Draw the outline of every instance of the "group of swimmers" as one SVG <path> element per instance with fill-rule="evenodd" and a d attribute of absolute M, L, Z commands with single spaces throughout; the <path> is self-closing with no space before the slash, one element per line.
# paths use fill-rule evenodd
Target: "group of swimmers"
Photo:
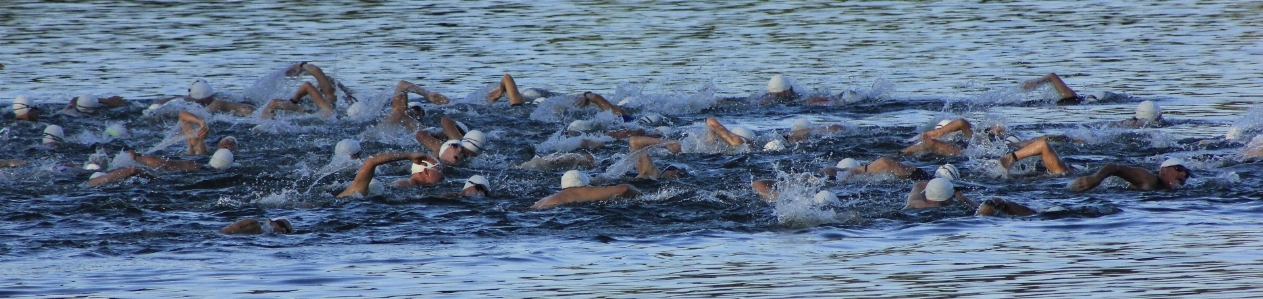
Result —
<path fill-rule="evenodd" d="M 1000 124 L 975 132 L 973 124 L 964 119 L 944 120 L 933 129 L 919 134 L 913 144 L 895 154 L 863 164 L 849 157 L 819 171 L 818 177 L 837 181 L 859 176 L 877 176 L 914 180 L 904 208 L 917 209 L 947 206 L 957 202 L 971 207 L 977 215 L 1029 216 L 1038 212 L 1018 202 L 995 197 L 977 203 L 958 191 L 953 182 L 961 179 L 959 170 L 952 164 L 941 165 L 933 174 L 898 161 L 898 156 L 960 155 L 976 133 L 985 133 L 988 139 L 1007 144 L 1011 150 L 997 159 L 997 164 L 1007 170 L 1020 160 L 1037 156 L 1049 175 L 1083 174 L 1066 187 L 1073 192 L 1091 191 L 1109 177 L 1119 177 L 1138 190 L 1173 190 L 1181 187 L 1192 174 L 1180 158 L 1168 158 L 1153 172 L 1143 167 L 1106 163 L 1093 173 L 1073 168 L 1061 160 L 1053 146 L 1068 139 L 1064 136 L 1041 136 L 1022 140 Z M 410 176 L 388 184 L 396 189 L 429 186 L 445 181 L 445 168 L 463 166 L 489 146 L 486 134 L 445 116 L 438 119 L 438 127 L 424 127 L 426 103 L 409 100 L 412 93 L 432 105 L 448 105 L 450 98 L 408 81 L 399 81 L 391 98 L 389 112 L 378 121 L 376 128 L 391 128 L 411 134 L 425 152 L 392 152 L 363 155 L 358 142 L 347 138 L 335 144 L 333 157 L 362 162 L 353 179 L 337 197 L 369 196 L 380 194 L 386 186 L 374 178 L 377 166 L 405 160 L 412 164 Z M 279 114 L 315 114 L 323 118 L 336 117 L 339 90 L 348 114 L 384 107 L 369 107 L 366 101 L 358 101 L 347 87 L 312 63 L 301 62 L 284 69 L 286 76 L 310 75 L 317 83 L 304 82 L 289 99 L 273 99 L 261 108 L 220 97 L 205 79 L 191 82 L 186 95 L 155 100 L 145 112 L 158 111 L 173 101 L 183 101 L 203 107 L 206 112 L 269 119 Z M 141 155 L 129 150 L 124 151 L 137 165 L 105 171 L 103 155 L 94 153 L 85 164 L 72 166 L 91 172 L 86 185 L 99 186 L 123 183 L 132 177 L 157 178 L 156 171 L 223 171 L 232 167 L 238 147 L 236 137 L 222 136 L 212 151 L 205 142 L 211 132 L 205 120 L 190 111 L 173 112 L 188 147 L 185 156 L 211 156 L 207 164 L 181 159 Z M 686 168 L 673 165 L 659 169 L 651 156 L 682 153 L 682 140 L 671 139 L 658 128 L 667 121 L 665 116 L 648 113 L 637 117 L 596 93 L 586 92 L 566 97 L 574 108 L 594 107 L 643 128 L 616 127 L 603 130 L 594 128 L 590 120 L 578 120 L 567 126 L 567 135 L 586 136 L 593 131 L 616 140 L 626 140 L 639 179 L 671 180 L 690 175 Z M 637 197 L 643 193 L 631 184 L 597 186 L 583 170 L 596 164 L 593 154 L 577 150 L 605 147 L 606 142 L 596 138 L 581 138 L 570 151 L 537 157 L 521 164 L 524 169 L 562 171 L 559 191 L 532 204 L 530 209 L 542 209 L 565 204 Z M 726 125 L 716 118 L 706 118 L 704 142 L 740 152 L 759 149 L 780 150 L 788 143 L 804 142 L 843 130 L 841 125 L 815 126 L 803 119 L 765 145 L 755 144 L 756 132 L 744 127 Z M 751 102 L 817 105 L 832 104 L 849 95 L 825 96 L 805 96 L 796 92 L 787 78 L 777 74 L 769 80 L 767 93 L 751 98 Z M 506 99 L 510 106 L 519 106 L 557 94 L 537 89 L 521 90 L 508 73 L 485 96 L 489 103 Z M 73 98 L 59 113 L 76 117 L 90 116 L 103 109 L 129 105 L 122 97 L 98 98 L 86 93 Z M 295 230 L 286 218 L 260 220 L 244 219 L 221 228 L 221 234 L 291 233 Z M 1099 95 L 1080 96 L 1054 73 L 1024 83 L 1021 88 L 1031 90 L 1047 84 L 1057 92 L 1059 105 L 1099 100 Z M 1137 107 L 1134 117 L 1111 124 L 1118 127 L 1139 128 L 1166 126 L 1159 106 L 1151 101 L 1142 101 Z M 492 197 L 490 181 L 480 174 L 467 178 L 461 190 L 440 196 L 453 197 Z M 42 110 L 24 96 L 18 96 L 11 105 L 15 120 L 39 123 Z M 783 200 L 776 180 L 753 180 L 752 190 L 766 201 Z M 42 145 L 55 148 L 66 141 L 63 127 L 50 123 L 43 131 Z M 1263 156 L 1263 146 L 1247 146 L 1240 154 L 1252 157 Z M 19 159 L 0 159 L 0 167 L 22 167 L 29 163 Z M 819 202 L 838 201 L 834 193 L 821 190 L 813 199 Z M 126 128 L 112 125 L 105 132 L 115 136 L 126 135 Z"/>

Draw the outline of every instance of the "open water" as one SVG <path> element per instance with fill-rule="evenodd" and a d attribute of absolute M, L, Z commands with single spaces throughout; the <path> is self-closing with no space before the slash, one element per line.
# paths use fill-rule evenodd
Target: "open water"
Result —
<path fill-rule="evenodd" d="M 0 296 L 67 297 L 750 297 L 1252 297 L 1263 282 L 1261 164 L 1238 155 L 1242 142 L 1198 142 L 1223 136 L 1229 125 L 1263 129 L 1263 110 L 1255 107 L 1263 93 L 1263 4 L 1237 1 L 927 2 L 782 3 L 778 2 L 434 2 L 306 1 L 216 3 L 7 1 L 0 4 L 0 103 L 26 94 L 46 109 L 40 125 L 0 117 L 0 158 L 30 160 L 27 167 L 0 169 Z M 472 164 L 447 170 L 448 182 L 420 189 L 391 189 L 383 196 L 335 199 L 355 174 L 329 162 L 333 144 L 343 138 L 361 139 L 365 152 L 423 151 L 408 134 L 380 133 L 371 115 L 330 120 L 295 115 L 264 122 L 252 117 L 208 116 L 213 138 L 236 136 L 242 145 L 235 167 L 225 172 L 164 173 L 101 189 L 83 185 L 89 174 L 56 167 L 85 161 L 98 145 L 112 158 L 122 146 L 180 159 L 184 150 L 173 117 L 141 112 L 155 98 L 185 94 L 189 81 L 203 77 L 228 98 L 257 103 L 289 95 L 302 79 L 278 77 L 278 71 L 296 61 L 311 61 L 355 91 L 358 98 L 383 108 L 397 80 L 405 79 L 450 96 L 454 105 L 426 105 L 428 126 L 444 114 L 488 133 L 491 145 Z M 676 182 L 625 179 L 625 141 L 592 152 L 603 161 L 589 174 L 605 174 L 646 191 L 640 198 L 531 211 L 529 204 L 556 191 L 560 173 L 525 170 L 515 165 L 565 146 L 555 133 L 574 119 L 610 120 L 592 109 L 551 110 L 553 102 L 516 108 L 479 99 L 503 73 L 512 73 L 523 88 L 541 88 L 565 95 L 595 91 L 639 114 L 663 113 L 675 124 L 672 138 L 699 133 L 705 117 L 754 128 L 765 142 L 803 117 L 820 124 L 842 124 L 848 129 L 780 151 L 726 150 L 691 143 L 681 155 L 652 154 L 658 163 L 684 165 L 693 175 Z M 1058 206 L 1067 210 L 1028 217 L 972 217 L 970 208 L 901 211 L 911 180 L 867 179 L 827 182 L 804 177 L 847 156 L 868 161 L 894 153 L 941 118 L 968 118 L 979 129 L 999 123 L 1025 136 L 1065 133 L 1079 141 L 1054 145 L 1069 163 L 1092 169 L 1110 161 L 1153 168 L 1166 157 L 1183 157 L 1196 176 L 1179 191 L 1132 191 L 1115 181 L 1082 195 L 1063 190 L 1072 177 L 1024 174 L 997 178 L 992 161 L 1007 149 L 978 139 L 959 158 L 903 157 L 903 161 L 929 171 L 946 161 L 961 167 L 967 195 L 978 200 L 997 196 L 1043 210 Z M 854 91 L 863 98 L 836 106 L 747 105 L 773 74 L 786 74 L 803 93 L 825 95 Z M 1052 90 L 1020 91 L 1021 82 L 1055 71 L 1081 94 L 1111 92 L 1125 95 L 1083 105 L 1057 106 Z M 135 104 L 83 119 L 50 114 L 82 92 L 124 96 Z M 298 230 L 292 235 L 225 236 L 215 230 L 238 219 L 288 217 Z M 1172 125 L 1162 128 L 1116 129 L 1103 124 L 1127 118 L 1142 99 L 1160 103 Z M 495 197 L 486 199 L 440 199 L 435 194 L 455 191 L 474 173 L 489 177 Z M 777 204 L 761 201 L 748 187 L 753 179 L 780 179 L 788 196 Z M 36 145 L 45 124 L 65 126 L 71 146 L 52 150 Z M 822 206 L 808 199 L 817 189 L 836 192 L 842 203 Z M 377 170 L 384 179 L 404 178 L 408 168 L 400 162 Z M 111 139 L 101 131 L 115 122 L 127 125 L 132 137 Z"/>

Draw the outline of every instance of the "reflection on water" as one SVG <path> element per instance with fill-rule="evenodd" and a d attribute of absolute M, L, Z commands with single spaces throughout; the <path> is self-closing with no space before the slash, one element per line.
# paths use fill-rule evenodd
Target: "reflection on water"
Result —
<path fill-rule="evenodd" d="M 345 184 L 348 175 L 315 171 L 328 164 L 328 152 L 307 149 L 361 133 L 370 123 L 342 119 L 327 128 L 307 118 L 263 123 L 216 117 L 211 125 L 218 133 L 235 135 L 247 149 L 237 170 L 220 175 L 166 175 L 162 182 L 101 189 L 82 189 L 82 177 L 51 171 L 59 160 L 82 161 L 75 148 L 36 161 L 35 173 L 0 172 L 0 179 L 40 188 L 1 188 L 0 295 L 172 297 L 189 295 L 310 297 L 369 294 L 408 297 L 700 296 L 745 297 L 936 297 L 959 296 L 1133 297 L 1248 294 L 1261 278 L 1257 165 L 1215 161 L 1189 164 L 1204 174 L 1189 191 L 1132 193 L 1114 188 L 1100 193 L 1070 194 L 1059 190 L 1070 178 L 976 179 L 972 195 L 1013 197 L 1038 207 L 1063 206 L 1094 211 L 1023 219 L 958 217 L 954 211 L 926 215 L 896 212 L 907 182 L 863 182 L 826 185 L 847 201 L 860 201 L 879 211 L 857 220 L 804 229 L 777 224 L 772 209 L 747 191 L 750 178 L 768 178 L 782 171 L 810 172 L 843 156 L 878 157 L 902 146 L 900 141 L 939 118 L 959 116 L 1002 123 L 1028 134 L 1069 134 L 1088 141 L 1059 150 L 1071 163 L 1096 163 L 1104 159 L 1143 163 L 1196 148 L 1178 140 L 1218 136 L 1260 98 L 1260 5 L 1234 2 L 1077 3 L 700 3 L 399 3 L 290 1 L 279 3 L 54 3 L 17 1 L 1 4 L 0 102 L 24 93 L 43 103 L 60 103 L 83 91 L 145 100 L 184 92 L 192 78 L 208 78 L 217 90 L 263 102 L 285 90 L 248 91 L 263 78 L 265 88 L 289 83 L 272 72 L 296 60 L 311 60 L 370 100 L 381 104 L 396 80 L 407 79 L 461 100 L 508 72 L 522 85 L 571 94 L 588 90 L 653 100 L 632 108 L 665 109 L 652 101 L 667 101 L 682 132 L 710 114 L 763 131 L 788 127 L 797 117 L 849 126 L 838 138 L 802 145 L 777 155 L 734 157 L 693 153 L 663 160 L 690 165 L 699 179 L 644 184 L 665 190 L 653 199 L 528 212 L 521 208 L 553 191 L 555 177 L 512 168 L 570 116 L 522 125 L 529 111 L 498 112 L 499 107 L 434 109 L 484 129 L 498 144 L 473 167 L 454 170 L 454 177 L 485 173 L 507 197 L 494 200 L 444 200 L 412 194 L 358 201 L 334 200 L 317 186 Z M 774 73 L 785 73 L 807 92 L 835 94 L 850 89 L 883 97 L 847 107 L 704 108 L 693 104 L 714 96 L 741 98 L 760 91 Z M 1043 105 L 1053 91 L 1017 93 L 1016 84 L 1055 71 L 1080 92 L 1112 91 L 1131 95 L 1123 100 L 1079 106 Z M 214 232 L 225 220 L 283 214 L 298 223 L 300 235 L 227 238 Z M 1098 124 L 1128 118 L 1139 99 L 1158 100 L 1176 126 L 1139 133 L 1101 128 Z M 127 124 L 147 150 L 173 131 L 159 117 Z M 974 157 L 912 162 L 923 169 L 951 161 L 974 173 L 992 157 L 983 151 Z M 35 129 L 6 121 L 5 149 L 34 156 L 17 134 Z M 382 136 L 365 140 L 365 152 L 408 149 L 409 142 Z M 613 163 L 625 154 L 612 148 L 598 153 Z M 453 180 L 435 188 L 446 190 L 461 185 Z"/>

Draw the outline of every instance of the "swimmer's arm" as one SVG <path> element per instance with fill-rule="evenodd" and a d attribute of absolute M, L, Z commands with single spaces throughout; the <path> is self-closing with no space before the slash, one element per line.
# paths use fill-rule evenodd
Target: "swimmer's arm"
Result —
<path fill-rule="evenodd" d="M 658 179 L 660 176 L 660 172 L 652 160 L 646 153 L 645 155 L 641 155 L 636 166 L 638 173 L 637 178 L 643 178 Z"/>
<path fill-rule="evenodd" d="M 620 184 L 622 185 L 598 187 L 574 187 L 560 191 L 535 203 L 531 208 L 538 209 L 569 203 L 596 201 L 602 201 L 620 197 L 627 198 L 638 196 L 641 194 L 639 190 L 627 184 Z"/>
<path fill-rule="evenodd" d="M 444 133 L 449 140 L 462 140 L 463 136 L 466 132 L 462 131 L 455 121 L 445 116 L 440 119 L 440 123 Z"/>
<path fill-rule="evenodd" d="M 971 200 L 967 197 L 961 192 L 959 191 L 955 191 L 954 196 L 954 198 L 962 203 L 974 208 L 978 208 L 979 204 Z"/>
<path fill-rule="evenodd" d="M 583 97 L 592 103 L 597 105 L 601 110 L 605 111 L 609 111 L 616 115 L 624 115 L 627 113 L 621 107 L 614 105 L 609 102 L 604 98 L 598 94 L 590 92 L 585 92 Z"/>
<path fill-rule="evenodd" d="M 28 162 L 24 160 L 12 159 L 0 159 L 0 168 L 11 168 L 27 166 Z"/>
<path fill-rule="evenodd" d="M 606 136 L 607 135 L 616 139 L 627 139 L 636 136 L 645 136 L 649 135 L 645 130 L 641 129 L 626 129 L 624 130 L 619 130 L 606 132 Z"/>
<path fill-rule="evenodd" d="M 157 179 L 157 177 L 149 174 L 135 167 L 126 167 L 128 168 L 123 168 L 112 171 L 96 178 L 90 179 L 87 184 L 89 186 L 97 186 L 116 183 L 131 177 L 134 176 L 138 176 L 150 179 Z"/>
<path fill-rule="evenodd" d="M 1050 83 L 1062 98 L 1066 98 L 1077 97 L 1077 94 L 1069 87 L 1054 73 L 1050 73 L 1040 78 L 1026 82 L 1022 85 L 1023 90 L 1030 91 L 1037 87 L 1043 83 Z"/>
<path fill-rule="evenodd" d="M 255 109 L 253 105 L 242 103 L 238 103 L 219 100 L 215 100 L 205 106 L 207 110 L 213 112 L 232 113 L 238 116 L 249 116 L 254 113 Z"/>
<path fill-rule="evenodd" d="M 724 126 L 715 119 L 713 118 L 706 119 L 707 125 L 711 132 L 729 144 L 733 146 L 738 146 L 744 143 L 744 141 L 741 137 L 730 131 Z"/>
<path fill-rule="evenodd" d="M 1121 166 L 1114 163 L 1107 163 L 1099 170 L 1096 173 L 1078 178 L 1069 185 L 1068 189 L 1075 192 L 1083 192 L 1093 189 L 1098 186 L 1102 181 L 1111 176 L 1117 176 L 1128 182 L 1133 189 L 1150 190 L 1157 189 L 1160 184 L 1157 176 L 1144 169 L 1126 166 Z"/>
<path fill-rule="evenodd" d="M 402 79 L 398 84 L 396 90 L 396 95 L 405 94 L 409 92 L 424 96 L 429 102 L 436 104 L 441 105 L 450 103 L 450 99 L 436 92 L 432 92 L 420 86 Z M 404 95 L 405 101 L 406 101 L 406 95 Z M 405 106 L 406 109 L 406 102 Z"/>
<path fill-rule="evenodd" d="M 392 162 L 404 160 L 412 160 L 419 165 L 421 161 L 427 161 L 434 160 L 430 156 L 422 153 L 383 153 L 370 156 L 359 169 L 353 182 L 341 193 L 336 197 L 340 198 L 352 196 L 358 193 L 363 195 L 367 195 L 368 187 L 374 176 L 374 170 L 379 165 Z"/>
<path fill-rule="evenodd" d="M 957 131 L 961 132 L 968 138 L 972 138 L 973 133 L 972 128 L 972 124 L 963 118 L 961 119 L 957 119 L 947 124 L 940 128 L 922 133 L 922 139 L 928 138 L 932 139 L 941 137 L 943 135 Z"/>
<path fill-rule="evenodd" d="M 243 219 L 223 227 L 219 232 L 223 234 L 262 234 L 262 226 L 260 222 L 254 219 Z"/>
<path fill-rule="evenodd" d="M 752 182 L 752 189 L 763 199 L 767 201 L 773 201 L 778 200 L 779 194 L 772 189 L 776 181 L 770 180 L 757 180 Z"/>
<path fill-rule="evenodd" d="M 345 100 L 348 104 L 352 104 L 358 101 L 352 94 L 354 92 L 348 88 L 344 85 L 340 81 L 335 79 L 334 81 L 337 87 L 342 90 L 345 96 Z"/>
<path fill-rule="evenodd" d="M 923 193 L 925 188 L 927 184 L 926 182 L 917 182 L 914 186 L 908 195 L 906 200 L 906 204 L 904 209 L 915 209 L 926 208 L 931 206 L 928 202 Z"/>
<path fill-rule="evenodd" d="M 629 147 L 630 151 L 636 151 L 641 149 L 659 144 L 666 144 L 666 148 L 673 153 L 681 153 L 681 148 L 678 141 L 668 141 L 653 137 L 643 136 L 632 136 L 629 140 Z"/>
<path fill-rule="evenodd" d="M 336 101 L 336 96 L 333 79 L 325 74 L 322 69 L 312 63 L 302 63 L 301 68 L 316 79 L 319 87 L 316 91 L 321 94 L 324 99 L 328 101 Z"/>
<path fill-rule="evenodd" d="M 962 149 L 951 144 L 935 139 L 923 138 L 921 142 L 903 149 L 900 153 L 904 155 L 916 155 L 927 152 L 948 156 L 960 153 Z"/>
<path fill-rule="evenodd" d="M 335 112 L 333 103 L 329 102 L 325 95 L 322 95 L 319 90 L 308 82 L 304 82 L 296 92 L 290 102 L 297 104 L 304 95 L 308 95 L 319 109 L 323 117 L 331 117 Z"/>

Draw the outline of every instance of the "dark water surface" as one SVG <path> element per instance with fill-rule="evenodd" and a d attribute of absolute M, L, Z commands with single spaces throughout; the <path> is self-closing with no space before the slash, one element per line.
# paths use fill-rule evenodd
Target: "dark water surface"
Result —
<path fill-rule="evenodd" d="M 1224 135 L 1229 125 L 1263 129 L 1263 111 L 1251 109 L 1263 94 L 1260 4 L 1222 1 L 939 4 L 891 2 L 809 4 L 743 3 L 436 3 L 316 2 L 175 4 L 142 2 L 51 3 L 12 1 L 0 4 L 0 103 L 24 94 L 51 110 L 82 92 L 125 96 L 136 104 L 86 118 L 48 115 L 38 124 L 0 117 L 0 159 L 27 159 L 32 165 L 0 171 L 0 296 L 201 297 L 661 297 L 1251 297 L 1263 281 L 1260 225 L 1263 165 L 1238 155 L 1242 142 L 1197 142 Z M 113 158 L 123 146 L 179 159 L 185 150 L 171 115 L 141 113 L 151 100 L 184 93 L 193 78 L 206 78 L 223 96 L 258 103 L 290 94 L 300 81 L 278 77 L 276 71 L 296 61 L 313 61 L 382 111 L 397 80 L 405 79 L 445 93 L 455 104 L 427 106 L 426 126 L 446 115 L 488 133 L 488 151 L 467 166 L 448 168 L 446 183 L 420 189 L 390 189 L 380 197 L 335 199 L 355 174 L 330 163 L 333 144 L 344 138 L 360 140 L 366 153 L 422 150 L 407 132 L 380 132 L 373 127 L 382 112 L 327 121 L 308 116 L 287 116 L 274 120 L 207 114 L 212 140 L 234 135 L 243 145 L 232 170 L 170 173 L 108 187 L 85 187 L 89 174 L 56 166 L 84 162 L 100 143 Z M 1030 173 L 997 179 L 993 160 L 1008 149 L 979 137 L 959 158 L 900 158 L 927 171 L 949 162 L 961 167 L 966 195 L 976 199 L 997 196 L 1041 210 L 1066 208 L 1030 217 L 973 217 L 966 207 L 901 212 L 910 180 L 860 179 L 829 183 L 804 176 L 848 156 L 867 162 L 896 152 L 941 118 L 968 118 L 979 130 L 1000 123 L 1026 137 L 1064 133 L 1078 141 L 1053 145 L 1070 164 L 1092 169 L 1111 161 L 1152 168 L 1168 157 L 1183 157 L 1196 176 L 1180 191 L 1130 191 L 1118 180 L 1082 195 L 1063 190 L 1071 179 Z M 574 119 L 610 119 L 591 108 L 552 113 L 551 103 L 513 107 L 479 98 L 506 71 L 521 85 L 566 94 L 596 91 L 640 114 L 663 113 L 675 124 L 670 138 L 689 131 L 684 155 L 652 154 L 657 163 L 688 166 L 691 177 L 661 182 L 630 179 L 626 142 L 614 141 L 592 153 L 603 160 L 591 175 L 607 173 L 646 192 L 640 198 L 529 211 L 531 203 L 557 191 L 559 172 L 531 171 L 515 165 L 565 146 L 555 133 Z M 761 144 L 802 118 L 847 129 L 779 151 L 730 150 L 694 143 L 706 116 L 757 130 Z M 835 95 L 849 89 L 868 98 L 836 106 L 747 105 L 744 99 L 765 89 L 768 76 L 789 75 L 804 93 Z M 1129 95 L 1084 105 L 1054 106 L 1052 90 L 1019 91 L 1019 83 L 1055 71 L 1082 94 L 1106 91 Z M 241 218 L 288 217 L 298 230 L 292 235 L 224 236 L 215 230 Z M 1160 103 L 1172 125 L 1163 128 L 1117 129 L 1103 123 L 1127 118 L 1142 99 Z M 495 198 L 442 199 L 474 174 L 488 176 Z M 749 188 L 752 179 L 780 179 L 787 189 L 784 201 L 762 202 Z M 46 123 L 65 126 L 70 146 L 52 150 L 36 145 Z M 818 189 L 836 192 L 842 204 L 820 206 L 809 199 Z M 405 177 L 407 164 L 378 167 L 383 181 Z M 133 137 L 112 139 L 101 131 L 113 123 L 125 123 Z"/>

